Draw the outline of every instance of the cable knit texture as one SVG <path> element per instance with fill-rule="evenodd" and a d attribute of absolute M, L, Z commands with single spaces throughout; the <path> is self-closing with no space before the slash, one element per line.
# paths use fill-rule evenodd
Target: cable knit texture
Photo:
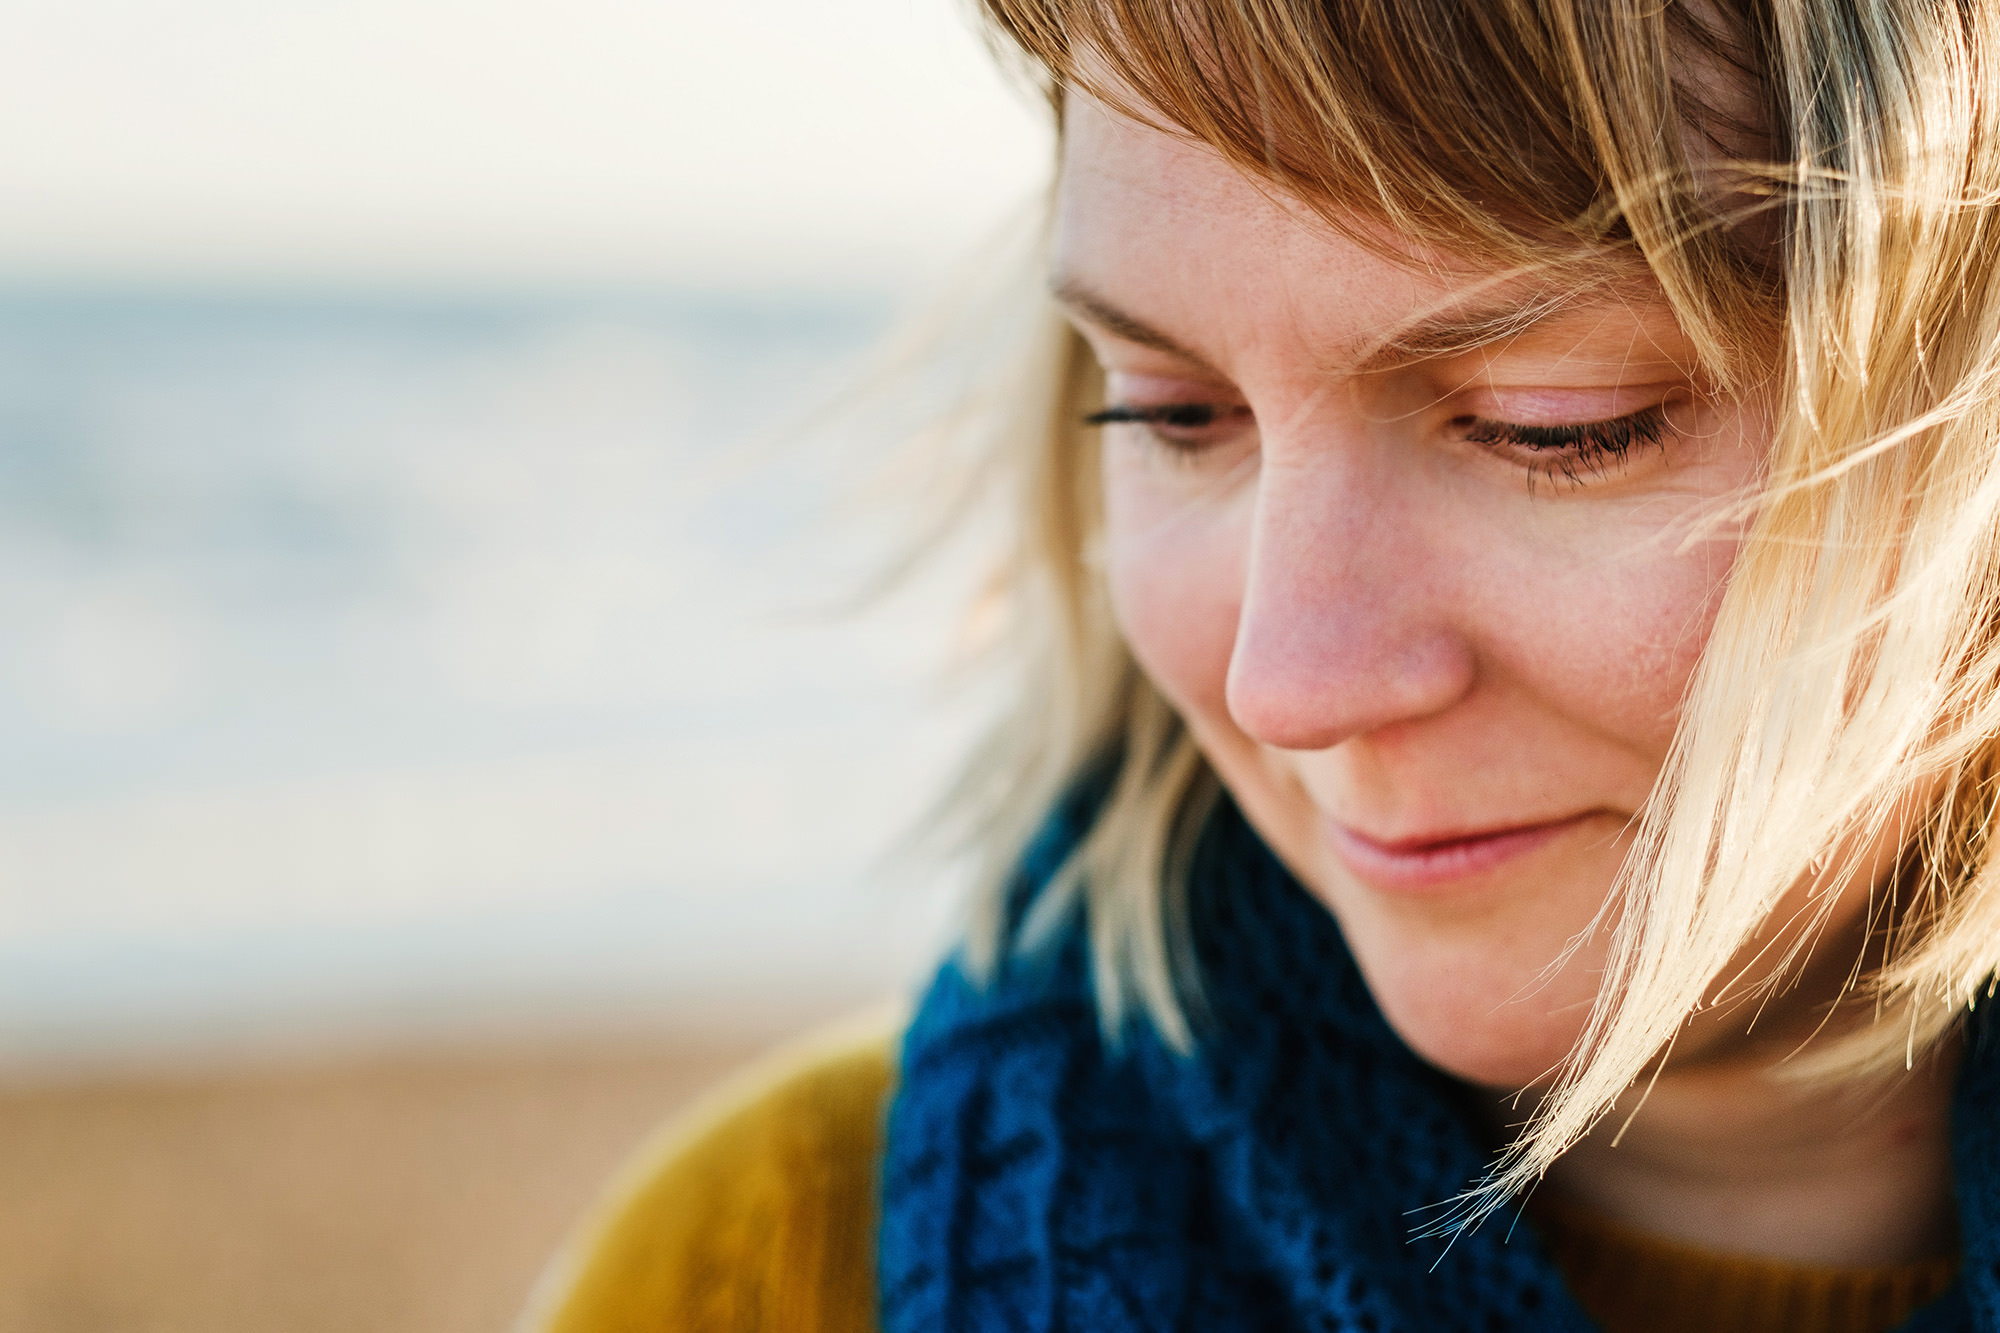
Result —
<path fill-rule="evenodd" d="M 949 966 L 932 987 L 907 1035 L 885 1157 L 879 1259 L 884 1333 L 1249 1331 L 1315 1333 L 1545 1333 L 1591 1329 L 1531 1222 L 1504 1216 L 1450 1240 L 1421 1232 L 1489 1164 L 1491 1151 L 1461 1086 L 1416 1059 L 1381 1018 L 1329 913 L 1290 877 L 1226 803 L 1205 832 L 1189 877 L 1189 916 L 1203 988 L 1197 1053 L 1180 1058 L 1137 1022 L 1114 1049 L 1099 1036 L 1080 921 L 1043 954 L 1013 961 L 983 990 Z M 1955 1116 L 1964 1246 L 1962 1278 L 1903 1328 L 2000 1332 L 2000 1065 L 1985 1032 L 1973 1032 Z M 1017 905 L 1029 900 L 1086 826 L 1089 804 L 1078 800 L 1057 814 L 1026 860 Z"/>

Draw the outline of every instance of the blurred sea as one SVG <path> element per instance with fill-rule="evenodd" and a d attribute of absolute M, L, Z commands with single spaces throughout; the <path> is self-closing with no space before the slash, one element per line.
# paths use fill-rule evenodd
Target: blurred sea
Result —
<path fill-rule="evenodd" d="M 0 292 L 0 1068 L 491 1032 L 704 1022 L 777 1023 L 895 989 L 920 973 L 940 941 L 948 894 L 882 870 L 880 854 L 933 790 L 968 723 L 927 686 L 948 617 L 943 596 L 919 594 L 857 620 L 831 610 L 882 548 L 879 525 L 833 523 L 833 499 L 893 445 L 853 427 L 785 443 L 845 387 L 891 310 L 875 297 L 224 298 Z"/>

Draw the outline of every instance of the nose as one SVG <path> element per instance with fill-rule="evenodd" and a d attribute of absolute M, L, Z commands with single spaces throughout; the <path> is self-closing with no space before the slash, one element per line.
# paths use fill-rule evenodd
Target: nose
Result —
<path fill-rule="evenodd" d="M 1337 448 L 1306 450 L 1281 464 L 1268 444 L 1252 521 L 1249 565 L 1225 687 L 1231 718 L 1253 739 L 1283 749 L 1316 750 L 1395 724 L 1437 715 L 1469 692 L 1476 673 L 1476 656 L 1454 604 L 1453 556 L 1444 544 L 1439 515 L 1398 479 L 1391 461 Z"/>

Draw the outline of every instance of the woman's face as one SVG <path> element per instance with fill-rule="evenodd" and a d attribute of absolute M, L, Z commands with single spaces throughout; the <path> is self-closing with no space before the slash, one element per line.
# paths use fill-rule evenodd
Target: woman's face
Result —
<path fill-rule="evenodd" d="M 1702 394 L 1687 340 L 1645 287 L 1584 291 L 1523 324 L 1533 292 L 1464 262 L 1395 261 L 1333 233 L 1203 148 L 1073 96 L 1068 104 L 1056 279 L 1059 293 L 1104 366 L 1115 423 L 1104 430 L 1105 566 L 1117 618 L 1139 662 L 1185 718 L 1226 785 L 1269 843 L 1336 915 L 1385 1015 L 1415 1050 L 1442 1068 L 1487 1086 L 1517 1088 L 1542 1077 L 1573 1045 L 1596 992 L 1604 930 L 1564 956 L 1599 916 L 1628 845 L 1627 830 L 1658 775 L 1734 549 L 1734 534 L 1695 526 L 1757 475 L 1767 440 L 1761 412 Z"/>

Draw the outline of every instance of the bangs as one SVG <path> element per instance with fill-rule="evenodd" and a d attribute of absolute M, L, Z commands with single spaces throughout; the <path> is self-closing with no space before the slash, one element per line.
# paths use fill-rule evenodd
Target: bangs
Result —
<path fill-rule="evenodd" d="M 1078 90 L 1126 115 L 1192 136 L 1243 170 L 1303 202 L 1359 243 L 1379 245 L 1357 218 L 1420 246 L 1477 257 L 1483 266 L 1519 270 L 1645 262 L 1715 371 L 1748 322 L 1768 326 L 1776 302 L 1770 246 L 1749 246 L 1737 222 L 1769 201 L 1771 172 L 1747 164 L 1748 149 L 1768 158 L 1774 120 L 1766 111 L 1754 23 L 1697 18 L 1681 4 L 1427 0 L 982 0 L 990 23 L 1040 70 L 1053 97 Z"/>

